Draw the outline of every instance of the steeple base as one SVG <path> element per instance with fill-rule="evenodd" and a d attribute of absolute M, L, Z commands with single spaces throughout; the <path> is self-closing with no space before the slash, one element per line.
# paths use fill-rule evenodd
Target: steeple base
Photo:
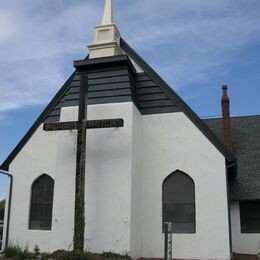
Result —
<path fill-rule="evenodd" d="M 123 53 L 120 47 L 120 35 L 117 28 L 115 24 L 111 24 L 107 25 L 103 25 L 95 27 L 95 30 L 94 43 L 88 45 L 89 51 L 89 59 L 104 57 L 119 55 Z"/>
<path fill-rule="evenodd" d="M 123 53 L 120 47 L 116 41 L 112 42 L 95 44 L 88 45 L 89 51 L 89 58 L 91 59 L 105 57 L 114 56 L 118 55 L 123 54 Z"/>

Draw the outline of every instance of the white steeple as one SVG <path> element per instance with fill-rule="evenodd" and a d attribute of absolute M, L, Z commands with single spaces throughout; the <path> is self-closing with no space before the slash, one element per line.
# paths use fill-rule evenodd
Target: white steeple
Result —
<path fill-rule="evenodd" d="M 105 5 L 103 17 L 101 25 L 105 25 L 112 24 L 113 22 L 113 1 L 111 0 L 106 0 Z"/>
<path fill-rule="evenodd" d="M 113 1 L 111 0 L 105 0 L 105 5 L 103 17 L 102 21 L 100 26 L 96 26 L 95 28 L 94 37 L 94 41 L 92 44 L 88 45 L 89 51 L 89 59 L 98 58 L 118 55 L 122 54 L 122 51 L 120 47 L 120 34 L 116 26 L 113 21 Z"/>

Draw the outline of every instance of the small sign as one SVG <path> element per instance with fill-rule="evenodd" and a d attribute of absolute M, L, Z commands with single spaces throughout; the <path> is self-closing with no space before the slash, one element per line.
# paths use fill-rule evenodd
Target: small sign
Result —
<path fill-rule="evenodd" d="M 172 223 L 170 222 L 166 223 L 164 223 L 165 239 L 165 254 L 164 259 L 167 260 L 172 260 Z"/>

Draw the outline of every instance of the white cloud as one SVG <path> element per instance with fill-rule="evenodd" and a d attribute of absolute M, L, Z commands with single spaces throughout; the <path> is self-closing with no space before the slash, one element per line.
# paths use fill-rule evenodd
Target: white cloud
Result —
<path fill-rule="evenodd" d="M 10 14 L 9 16 L 8 12 L 4 12 L 0 10 L 0 44 L 5 42 L 9 40 L 15 33 L 15 29 L 13 21 L 11 19 Z"/>
<path fill-rule="evenodd" d="M 66 79 L 73 70 L 73 59 L 79 59 L 84 57 L 88 51 L 84 49 L 86 42 L 85 37 L 88 31 L 92 31 L 91 24 L 93 24 L 96 17 L 95 13 L 100 10 L 91 2 L 79 1 L 74 5 L 69 5 L 64 1 L 55 1 L 55 6 L 49 1 L 14 0 L 9 2 L 5 1 L 0 3 L 1 14 L 0 23 L 0 69 L 1 73 L 0 80 L 0 119 L 5 117 L 3 112 L 32 105 L 43 104 L 49 101 L 50 99 L 66 80 Z M 55 11 L 51 11 L 54 7 Z"/>
<path fill-rule="evenodd" d="M 139 51 L 148 56 L 153 55 L 154 57 L 152 64 L 165 78 L 172 82 L 171 78 L 174 77 L 175 87 L 184 87 L 195 81 L 207 80 L 210 71 L 215 70 L 217 71 L 222 70 L 227 72 L 228 64 L 237 62 L 241 51 L 250 44 L 259 42 L 260 38 L 260 23 L 259 19 L 260 3 L 256 5 L 252 3 L 246 5 L 240 1 L 225 1 L 221 0 L 217 1 L 194 1 L 190 0 L 180 1 L 173 0 L 155 1 L 156 3 L 149 5 L 147 0 L 137 2 L 135 7 L 136 17 L 142 17 L 143 21 L 137 18 L 130 23 L 131 30 L 128 29 L 128 24 L 123 25 L 123 31 L 129 32 L 129 38 L 131 42 Z M 145 1 L 149 8 L 140 7 Z"/>
<path fill-rule="evenodd" d="M 260 28 L 260 22 L 258 16 L 260 9 L 259 1 L 253 0 L 249 3 L 241 0 L 234 1 L 220 0 L 207 1 L 203 0 L 163 0 L 159 1 L 143 0 L 132 0 L 130 1 L 114 1 L 116 6 L 115 15 L 118 26 L 124 38 L 154 66 L 170 83 L 175 83 L 176 88 L 186 87 L 192 82 L 204 81 L 208 79 L 209 72 L 216 71 L 228 72 L 228 64 L 238 62 L 240 53 L 249 44 L 259 42 Z M 84 46 L 91 42 L 93 34 L 93 26 L 99 23 L 102 14 L 103 0 L 96 1 L 90 0 L 58 0 L 54 1 L 48 0 L 1 0 L 0 5 L 0 107 L 0 120 L 6 111 L 32 105 L 47 103 L 73 70 L 72 60 L 82 58 L 88 53 Z"/>

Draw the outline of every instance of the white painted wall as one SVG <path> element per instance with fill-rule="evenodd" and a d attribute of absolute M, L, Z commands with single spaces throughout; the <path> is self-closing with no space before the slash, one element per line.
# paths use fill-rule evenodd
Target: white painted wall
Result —
<path fill-rule="evenodd" d="M 127 253 L 131 252 L 131 256 L 141 257 L 141 215 L 141 200 L 139 196 L 141 193 L 141 162 L 142 154 L 141 127 L 142 123 L 141 116 L 139 112 L 132 102 L 127 103 L 93 105 L 88 107 L 88 119 L 124 118 L 124 128 L 100 129 L 96 129 L 88 130 L 87 139 L 86 192 L 86 234 L 85 249 L 95 252 L 111 251 L 119 253 Z M 77 120 L 77 107 L 71 108 L 62 108 L 62 121 Z M 74 163 L 67 157 L 66 164 Z M 64 146 L 72 146 L 66 143 Z"/>
<path fill-rule="evenodd" d="M 124 127 L 120 128 L 102 129 L 96 129 L 88 130 L 87 141 L 87 164 L 86 187 L 86 249 L 96 252 L 109 251 L 120 253 L 130 252 L 130 235 L 131 213 L 131 182 L 132 168 L 133 120 L 133 106 L 132 102 L 125 103 L 109 104 L 89 106 L 88 111 L 88 119 L 124 118 Z"/>
<path fill-rule="evenodd" d="M 52 251 L 59 249 L 72 250 L 73 248 L 74 213 L 75 193 L 76 160 L 76 151 L 77 137 L 77 133 L 74 129 L 74 131 L 67 131 L 55 132 L 58 136 L 57 146 L 57 150 L 55 170 L 55 187 L 53 209 L 53 217 L 52 240 Z M 72 121 L 73 119 L 71 113 L 65 109 L 61 109 L 61 116 L 60 121 Z"/>
<path fill-rule="evenodd" d="M 52 237 L 50 231 L 40 231 L 28 230 L 31 193 L 31 186 L 35 179 L 44 173 L 48 174 L 55 180 L 56 159 L 58 136 L 59 134 L 52 132 L 44 132 L 41 125 L 37 130 L 12 163 L 9 168 L 10 173 L 14 176 L 13 183 L 13 191 L 9 232 L 9 240 L 12 244 L 21 246 L 23 247 L 28 246 L 31 251 L 37 243 L 42 251 L 50 251 L 53 249 L 52 244 Z"/>
<path fill-rule="evenodd" d="M 259 254 L 260 252 L 260 234 L 251 234 L 241 233 L 240 217 L 239 202 L 234 200 L 231 204 L 231 217 L 232 237 L 233 250 L 235 253 L 246 254 Z"/>
<path fill-rule="evenodd" d="M 73 237 L 74 205 L 76 157 L 76 131 L 44 132 L 41 125 L 10 166 L 10 171 L 14 176 L 14 192 L 12 204 L 12 212 L 10 222 L 10 241 L 23 247 L 27 245 L 31 251 L 37 243 L 42 251 L 53 251 L 59 249 L 72 249 Z M 88 119 L 124 118 L 124 128 L 98 129 L 88 130 L 87 147 L 86 203 L 86 248 L 96 252 L 109 251 L 125 253 L 130 251 L 131 196 L 131 190 L 133 131 L 133 111 L 134 107 L 132 102 L 124 103 L 88 106 Z M 55 187 L 53 207 L 53 222 L 51 231 L 38 231 L 28 230 L 30 205 L 31 183 L 43 173 L 48 173 L 55 181 Z M 62 108 L 60 121 L 77 120 L 77 107 Z"/>
<path fill-rule="evenodd" d="M 94 105 L 88 107 L 88 119 L 124 118 L 124 128 L 98 129 L 88 130 L 87 141 L 86 204 L 86 235 L 85 248 L 94 252 L 111 251 L 122 253 L 130 252 L 132 257 L 163 257 L 164 248 L 164 237 L 162 233 L 162 182 L 170 174 L 177 169 L 184 171 L 192 177 L 195 183 L 196 201 L 196 234 L 182 234 L 174 235 L 174 257 L 182 259 L 230 259 L 226 182 L 225 171 L 225 160 L 220 153 L 183 113 L 173 113 L 141 116 L 132 102 L 123 103 Z M 31 250 L 37 243 L 43 251 L 53 251 L 59 249 L 72 249 L 73 235 L 76 149 L 76 131 L 50 132 L 44 132 L 41 125 L 10 166 L 10 170 L 14 177 L 14 192 L 11 211 L 10 230 L 10 240 L 24 247 L 28 243 Z M 29 231 L 28 227 L 31 183 L 43 173 L 47 173 L 55 179 L 53 222 L 52 231 Z M 77 107 L 62 108 L 61 115 L 61 121 L 77 120 Z"/>
<path fill-rule="evenodd" d="M 195 184 L 196 216 L 196 234 L 175 234 L 173 237 L 174 245 L 173 250 L 174 254 L 174 258 L 183 259 L 230 259 L 228 213 L 225 168 L 225 159 L 220 153 L 188 118 L 182 112 L 176 113 L 149 115 L 143 116 L 143 131 L 142 140 L 143 154 L 142 171 L 143 175 L 142 188 L 142 217 L 143 221 L 142 228 L 143 250 L 143 257 L 163 257 L 164 247 L 164 237 L 162 231 L 162 183 L 167 176 L 177 169 L 184 171 L 194 180 Z"/>
<path fill-rule="evenodd" d="M 132 257 L 137 259 L 142 256 L 142 225 L 143 221 L 142 214 L 142 198 L 141 200 L 142 192 L 142 116 L 135 106 L 133 108 L 133 134 L 132 147 L 133 145 L 132 152 L 132 180 L 131 203 L 131 248 L 130 252 Z"/>

